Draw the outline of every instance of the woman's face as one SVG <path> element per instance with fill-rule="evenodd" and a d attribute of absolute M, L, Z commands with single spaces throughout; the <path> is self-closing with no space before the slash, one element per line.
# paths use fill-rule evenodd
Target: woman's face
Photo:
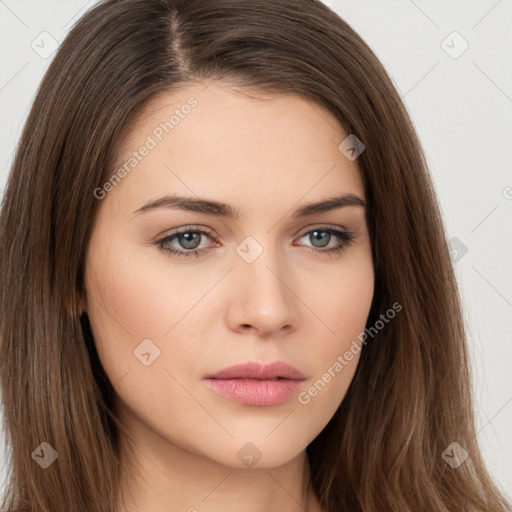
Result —
<path fill-rule="evenodd" d="M 155 457 L 185 451 L 228 466 L 270 467 L 286 463 L 305 449 L 330 420 L 345 396 L 359 360 L 359 334 L 364 330 L 375 287 L 370 242 L 364 207 L 355 205 L 303 208 L 349 194 L 366 199 L 356 160 L 347 159 L 337 146 L 348 136 L 329 113 L 297 96 L 250 97 L 220 84 L 199 83 L 154 99 L 137 119 L 120 148 L 110 182 L 95 192 L 99 208 L 86 259 L 87 311 L 99 357 L 116 393 L 116 410 L 136 440 L 142 441 Z M 230 375 L 217 375 L 224 368 L 251 362 L 258 364 Z M 267 373 L 257 367 L 280 361 L 297 369 L 294 375 L 277 365 Z M 165 197 L 187 197 L 174 202 L 158 201 Z M 345 242 L 344 231 L 353 234 L 350 243 Z"/>

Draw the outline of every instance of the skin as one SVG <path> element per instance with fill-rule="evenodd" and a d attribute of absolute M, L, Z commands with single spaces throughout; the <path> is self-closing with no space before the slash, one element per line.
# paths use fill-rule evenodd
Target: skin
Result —
<path fill-rule="evenodd" d="M 353 344 L 365 327 L 374 292 L 374 272 L 364 207 L 348 206 L 298 219 L 291 217 L 297 207 L 348 192 L 365 199 L 359 168 L 339 151 L 338 146 L 347 136 L 334 117 L 319 107 L 295 95 L 264 96 L 220 83 L 194 83 L 154 99 L 131 124 L 116 157 L 120 166 L 147 141 L 154 129 L 192 96 L 198 103 L 100 202 L 86 258 L 86 309 L 100 359 L 116 393 L 115 409 L 134 442 L 134 452 L 121 446 L 122 469 L 135 480 L 122 494 L 128 504 L 122 512 L 233 511 L 321 511 L 317 497 L 308 489 L 309 467 L 305 449 L 331 419 L 343 399 L 356 370 L 359 352 L 305 405 L 295 396 L 274 407 L 245 405 L 215 393 L 202 382 L 204 377 L 234 364 L 252 361 L 264 363 L 280 360 L 294 366 L 307 376 L 300 391 L 308 390 Z M 149 201 L 171 193 L 225 202 L 240 210 L 240 217 L 234 220 L 181 209 L 159 208 L 139 215 L 132 213 Z M 164 253 L 155 242 L 185 226 L 204 228 L 213 235 L 201 238 L 199 248 L 211 248 L 197 257 L 182 258 Z M 324 235 L 319 246 L 310 232 L 315 228 L 333 227 L 355 233 L 354 241 L 332 257 L 321 251 L 341 245 L 339 237 Z M 250 235 L 264 250 L 254 262 L 248 263 L 234 250 Z M 144 365 L 133 353 L 145 338 L 161 351 L 149 366 Z M 261 457 L 253 466 L 244 465 L 236 454 L 248 442 Z M 166 245 L 190 251 L 177 237 Z M 135 460 L 138 472 L 128 464 Z"/>

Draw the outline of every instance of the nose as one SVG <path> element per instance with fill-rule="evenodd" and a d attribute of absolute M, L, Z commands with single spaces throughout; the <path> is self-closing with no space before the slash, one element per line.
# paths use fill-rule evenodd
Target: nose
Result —
<path fill-rule="evenodd" d="M 278 337 L 290 332 L 298 327 L 297 297 L 293 292 L 293 274 L 279 255 L 273 250 L 265 248 L 260 256 L 250 264 L 236 254 L 234 263 L 235 267 L 230 276 L 235 280 L 236 286 L 233 293 L 229 299 L 227 318 L 228 325 L 231 330 L 241 333 L 252 332 L 263 337 L 271 336 Z"/>

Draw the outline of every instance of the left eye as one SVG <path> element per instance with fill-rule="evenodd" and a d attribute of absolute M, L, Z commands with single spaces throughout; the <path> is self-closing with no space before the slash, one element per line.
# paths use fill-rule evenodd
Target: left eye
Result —
<path fill-rule="evenodd" d="M 188 228 L 175 232 L 156 242 L 162 251 L 168 255 L 174 255 L 180 258 L 194 256 L 198 257 L 203 253 L 209 251 L 209 247 L 199 248 L 202 236 L 212 239 L 211 233 L 201 229 L 193 228 L 195 229 Z M 313 248 L 309 248 L 317 253 L 335 254 L 341 251 L 352 242 L 355 237 L 353 233 L 332 228 L 315 228 L 306 232 L 298 240 L 309 236 L 308 240 L 313 243 Z M 332 247 L 325 249 L 329 244 L 333 237 L 339 239 L 339 243 Z M 170 244 L 175 241 L 178 242 L 181 248 Z"/>
<path fill-rule="evenodd" d="M 314 244 L 318 242 L 318 245 L 314 245 L 314 247 L 319 248 L 326 247 L 332 239 L 333 235 L 337 235 L 340 238 L 345 233 L 341 232 L 337 232 L 333 230 L 325 229 L 320 230 L 319 228 L 314 230 L 310 231 L 305 234 L 301 238 L 309 237 L 309 240 Z"/>

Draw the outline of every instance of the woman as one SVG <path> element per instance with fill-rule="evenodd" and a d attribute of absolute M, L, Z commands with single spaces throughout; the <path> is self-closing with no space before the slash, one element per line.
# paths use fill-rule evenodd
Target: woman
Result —
<path fill-rule="evenodd" d="M 392 82 L 370 49 L 340 17 L 316 0 L 212 0 L 106 0 L 84 15 L 63 42 L 41 85 L 25 127 L 7 187 L 1 213 L 1 298 L 0 366 L 6 430 L 12 450 L 10 478 L 4 505 L 8 510 L 97 511 L 108 512 L 201 510 L 414 511 L 505 511 L 509 505 L 489 477 L 476 442 L 462 312 L 436 198 L 417 136 Z"/>

